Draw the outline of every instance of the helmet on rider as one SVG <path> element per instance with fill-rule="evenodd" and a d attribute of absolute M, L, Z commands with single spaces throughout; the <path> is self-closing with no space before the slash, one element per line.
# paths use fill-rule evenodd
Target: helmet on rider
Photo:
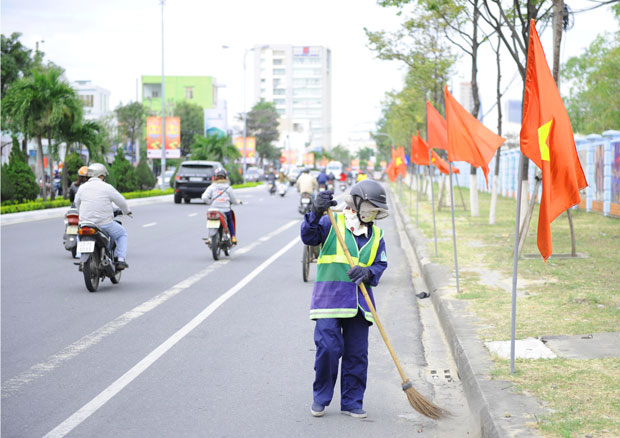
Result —
<path fill-rule="evenodd" d="M 83 166 L 79 168 L 78 172 L 78 176 L 88 176 L 88 166 Z"/>
<path fill-rule="evenodd" d="M 382 185 L 376 181 L 367 179 L 359 182 L 352 186 L 349 195 L 346 195 L 344 200 L 348 207 L 356 211 L 359 218 L 362 223 L 368 223 L 385 218 L 389 215 L 388 209 L 386 192 Z"/>
<path fill-rule="evenodd" d="M 214 179 L 217 180 L 226 180 L 227 178 L 227 171 L 223 168 L 219 168 L 215 170 Z"/>
<path fill-rule="evenodd" d="M 102 176 L 104 177 L 108 175 L 108 173 L 107 169 L 103 164 L 99 163 L 92 163 L 88 168 L 88 176 L 92 178 L 94 177 L 96 178 Z"/>

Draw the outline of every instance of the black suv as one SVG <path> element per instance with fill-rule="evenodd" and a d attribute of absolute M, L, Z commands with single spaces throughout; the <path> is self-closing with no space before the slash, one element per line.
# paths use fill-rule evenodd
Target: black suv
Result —
<path fill-rule="evenodd" d="M 178 204 L 183 198 L 187 204 L 193 198 L 200 198 L 205 189 L 212 183 L 214 175 L 216 169 L 225 167 L 220 162 L 214 161 L 183 161 L 176 173 L 174 183 L 174 202 Z"/>

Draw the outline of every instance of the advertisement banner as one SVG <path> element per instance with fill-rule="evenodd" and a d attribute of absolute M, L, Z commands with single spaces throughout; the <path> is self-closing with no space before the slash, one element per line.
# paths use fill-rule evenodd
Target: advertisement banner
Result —
<path fill-rule="evenodd" d="M 323 156 L 319 162 L 320 167 L 327 167 L 329 160 L 325 157 Z"/>
<path fill-rule="evenodd" d="M 303 154 L 303 161 L 304 165 L 309 166 L 314 166 L 314 154 L 312 153 L 305 153 L 307 154 Z"/>
<path fill-rule="evenodd" d="M 351 166 L 354 170 L 358 170 L 360 166 L 360 160 L 358 159 L 353 159 L 351 162 Z"/>
<path fill-rule="evenodd" d="M 254 159 L 256 156 L 256 137 L 246 137 L 245 147 L 246 155 L 246 159 Z M 239 151 L 243 158 L 244 144 L 244 137 L 235 137 L 234 140 L 234 144 Z"/>
<path fill-rule="evenodd" d="M 161 159 L 162 127 L 160 117 L 147 117 L 146 123 L 147 139 L 147 158 Z M 166 158 L 179 158 L 181 150 L 180 137 L 180 118 L 176 117 L 166 118 Z"/>
<path fill-rule="evenodd" d="M 297 151 L 295 150 L 283 150 L 281 153 L 280 163 L 285 164 L 294 165 L 297 161 Z"/>

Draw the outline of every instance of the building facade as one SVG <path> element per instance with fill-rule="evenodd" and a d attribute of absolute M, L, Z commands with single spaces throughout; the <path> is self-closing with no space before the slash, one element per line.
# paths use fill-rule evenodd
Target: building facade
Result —
<path fill-rule="evenodd" d="M 274 103 L 279 114 L 288 121 L 286 125 L 302 127 L 308 126 L 309 144 L 305 149 L 319 152 L 331 148 L 331 50 L 325 47 L 318 46 L 268 45 L 254 47 L 255 64 L 254 83 L 255 97 Z"/>
<path fill-rule="evenodd" d="M 217 100 L 217 88 L 213 77 L 207 76 L 165 76 L 164 81 L 164 89 L 166 104 L 166 112 L 168 116 L 172 114 L 173 110 L 173 106 L 175 102 L 187 101 L 199 105 L 204 109 L 215 108 Z M 148 107 L 151 111 L 157 114 L 161 114 L 161 75 L 157 76 L 141 76 L 142 88 L 142 103 Z"/>
<path fill-rule="evenodd" d="M 110 113 L 110 91 L 108 90 L 93 84 L 90 80 L 81 80 L 71 83 L 72 88 L 75 90 L 83 104 L 83 115 L 85 120 L 96 120 L 102 118 Z"/>

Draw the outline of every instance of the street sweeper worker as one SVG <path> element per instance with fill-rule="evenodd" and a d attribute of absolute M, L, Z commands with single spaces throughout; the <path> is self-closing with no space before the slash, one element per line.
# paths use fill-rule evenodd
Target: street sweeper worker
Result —
<path fill-rule="evenodd" d="M 310 318 L 316 321 L 314 336 L 316 348 L 315 365 L 315 379 L 313 385 L 313 401 L 311 411 L 313 416 L 321 417 L 332 400 L 340 361 L 341 373 L 341 412 L 359 418 L 368 417 L 363 408 L 363 398 L 366 387 L 368 363 L 368 331 L 374 320 L 359 286 L 363 281 L 374 306 L 374 301 L 371 286 L 376 286 L 388 263 L 382 229 L 375 225 L 375 221 L 389 216 L 386 193 L 381 184 L 373 180 L 364 180 L 354 185 L 345 197 L 345 207 L 342 213 L 335 214 L 335 219 L 356 266 L 351 269 L 328 216 L 324 214 L 330 206 L 336 205 L 331 192 L 325 191 L 317 195 L 312 211 L 306 214 L 301 226 L 301 238 L 304 244 L 315 246 L 323 244 L 317 262 L 317 274 L 311 301 Z"/>

